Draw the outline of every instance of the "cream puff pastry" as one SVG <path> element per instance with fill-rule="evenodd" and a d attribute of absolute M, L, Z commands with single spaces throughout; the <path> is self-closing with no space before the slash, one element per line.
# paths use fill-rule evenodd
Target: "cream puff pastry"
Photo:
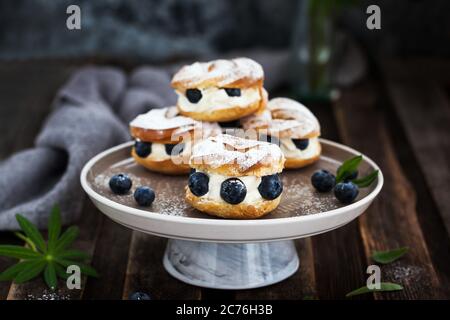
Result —
<path fill-rule="evenodd" d="M 186 192 L 186 201 L 197 209 L 208 214 L 225 218 L 240 219 L 247 219 L 258 218 L 274 210 L 279 204 L 283 188 L 282 182 L 279 174 L 283 169 L 285 159 L 280 149 L 277 145 L 255 140 L 244 139 L 224 134 L 211 137 L 195 145 L 190 160 L 190 165 L 195 171 L 190 175 Z"/>
<path fill-rule="evenodd" d="M 241 124 L 245 130 L 254 129 L 258 131 L 258 135 L 260 140 L 271 142 L 279 145 L 286 159 L 285 168 L 300 168 L 315 162 L 319 159 L 321 152 L 321 146 L 319 141 L 320 131 L 320 125 L 317 119 L 310 110 L 300 103 L 294 100 L 286 98 L 274 98 L 269 101 L 267 105 L 267 109 L 261 114 L 249 116 L 241 120 Z"/>
<path fill-rule="evenodd" d="M 181 114 L 197 120 L 220 122 L 225 122 L 235 120 L 254 113 L 265 108 L 267 101 L 267 92 L 263 89 L 264 73 L 262 67 L 256 62 L 247 58 L 238 58 L 230 60 L 218 60 L 201 63 L 197 62 L 191 65 L 184 66 L 174 75 L 171 83 L 178 96 L 177 106 Z"/>
<path fill-rule="evenodd" d="M 220 134 L 221 130 L 219 126 L 215 123 L 203 123 L 180 115 L 177 108 L 175 106 L 165 108 L 155 109 L 140 115 L 130 122 L 130 133 L 135 140 L 135 144 L 132 149 L 131 153 L 136 162 L 148 169 L 152 171 L 175 175 L 180 174 L 186 174 L 190 171 L 189 160 L 191 153 L 192 145 L 196 142 L 215 134 Z"/>

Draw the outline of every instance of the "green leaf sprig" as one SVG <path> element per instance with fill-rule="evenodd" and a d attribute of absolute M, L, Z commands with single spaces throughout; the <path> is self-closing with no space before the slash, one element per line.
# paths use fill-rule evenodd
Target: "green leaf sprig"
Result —
<path fill-rule="evenodd" d="M 379 263 L 383 264 L 387 264 L 393 262 L 397 260 L 403 256 L 409 251 L 409 247 L 401 247 L 396 249 L 383 251 L 374 251 L 371 256 L 373 260 Z M 350 297 L 358 295 L 363 294 L 374 292 L 380 292 L 399 291 L 404 289 L 401 285 L 389 282 L 382 282 L 379 289 L 370 289 L 366 286 L 361 287 L 348 293 L 345 297 Z"/>
<path fill-rule="evenodd" d="M 383 282 L 381 283 L 380 284 L 380 289 L 370 289 L 366 286 L 361 287 L 346 294 L 346 297 L 350 297 L 363 294 L 374 292 L 381 292 L 396 291 L 403 290 L 403 286 L 393 283 L 387 282 Z"/>
<path fill-rule="evenodd" d="M 393 262 L 397 260 L 407 253 L 410 249 L 407 247 L 402 247 L 396 249 L 384 251 L 374 251 L 372 255 L 372 259 L 377 262 L 383 264 L 387 264 Z"/>
<path fill-rule="evenodd" d="M 349 179 L 357 170 L 363 158 L 362 155 L 359 155 L 346 160 L 342 165 L 338 167 L 336 174 L 336 183 L 338 183 L 346 180 L 350 180 L 359 187 L 362 188 L 370 186 L 374 182 L 378 176 L 379 170 L 375 170 L 370 173 L 366 176 L 359 179 L 353 178 L 355 179 Z"/>
<path fill-rule="evenodd" d="M 13 281 L 19 284 L 29 281 L 37 277 L 43 273 L 45 282 L 50 289 L 56 289 L 59 278 L 67 279 L 68 275 L 65 270 L 70 265 L 75 265 L 79 266 L 81 273 L 88 276 L 97 277 L 97 273 L 92 267 L 85 263 L 90 258 L 87 254 L 81 251 L 70 248 L 77 237 L 79 232 L 78 228 L 74 226 L 69 227 L 65 232 L 61 234 L 61 216 L 59 207 L 55 206 L 52 210 L 48 225 L 48 241 L 46 242 L 36 226 L 27 219 L 21 215 L 17 214 L 16 219 L 22 231 L 15 234 L 26 243 L 26 247 L 13 245 L 0 245 L 0 256 L 4 256 L 19 259 L 19 262 L 0 273 L 0 281 Z"/>

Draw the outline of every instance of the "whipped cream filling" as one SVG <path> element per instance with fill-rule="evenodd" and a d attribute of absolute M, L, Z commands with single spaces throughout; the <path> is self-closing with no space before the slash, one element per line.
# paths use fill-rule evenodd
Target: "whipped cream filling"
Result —
<path fill-rule="evenodd" d="M 187 98 L 184 92 L 176 91 L 178 97 L 178 105 L 181 110 L 188 112 L 203 112 L 218 109 L 223 109 L 235 107 L 247 107 L 247 106 L 257 102 L 261 99 L 259 88 L 247 88 L 241 89 L 241 95 L 237 97 L 230 97 L 223 88 L 211 87 L 202 89 L 201 88 L 202 96 L 201 100 L 196 103 L 191 103 Z"/>
<path fill-rule="evenodd" d="M 239 179 L 245 184 L 247 191 L 245 199 L 240 203 L 249 204 L 253 204 L 263 200 L 258 190 L 258 187 L 261 182 L 261 178 L 254 176 L 243 176 L 241 177 L 236 177 Z M 208 192 L 204 195 L 200 197 L 217 202 L 226 203 L 220 195 L 221 186 L 222 182 L 232 177 L 222 175 L 203 172 L 209 176 L 209 183 Z M 197 172 L 202 172 L 201 170 Z"/>
<path fill-rule="evenodd" d="M 150 154 L 144 159 L 150 159 L 148 160 L 159 161 L 163 161 L 171 158 L 171 155 L 167 154 L 165 146 L 165 144 L 157 143 L 152 143 L 151 150 Z M 180 154 L 181 156 L 189 155 L 191 151 L 191 148 L 189 144 L 185 144 L 183 150 Z M 178 147 L 173 147 L 176 148 L 180 148 Z"/>
<path fill-rule="evenodd" d="M 316 156 L 319 151 L 320 145 L 319 147 L 319 142 L 317 137 L 309 139 L 308 147 L 304 150 L 301 150 L 296 147 L 292 139 L 288 138 L 280 139 L 280 147 L 282 151 L 286 158 L 293 158 L 306 159 Z"/>

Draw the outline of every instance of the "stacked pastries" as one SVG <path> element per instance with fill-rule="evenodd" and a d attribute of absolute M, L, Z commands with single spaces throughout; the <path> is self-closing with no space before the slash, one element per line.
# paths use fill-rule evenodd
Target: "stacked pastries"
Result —
<path fill-rule="evenodd" d="M 262 67 L 256 62 L 245 57 L 229 60 L 218 60 L 184 66 L 174 75 L 171 84 L 179 98 L 176 106 L 153 110 L 134 119 L 130 124 L 130 133 L 136 141 L 131 154 L 137 162 L 150 170 L 167 174 L 185 174 L 191 171 L 186 189 L 186 201 L 200 211 L 225 218 L 258 218 L 275 209 L 280 202 L 283 188 L 280 174 L 284 168 L 300 168 L 316 161 L 320 157 L 321 149 L 318 138 L 320 134 L 320 125 L 314 115 L 303 105 L 293 100 L 285 98 L 276 98 L 268 101 L 268 95 L 263 86 L 264 74 Z M 225 134 L 221 134 L 220 124 L 227 123 L 226 127 L 242 127 L 245 138 Z"/>

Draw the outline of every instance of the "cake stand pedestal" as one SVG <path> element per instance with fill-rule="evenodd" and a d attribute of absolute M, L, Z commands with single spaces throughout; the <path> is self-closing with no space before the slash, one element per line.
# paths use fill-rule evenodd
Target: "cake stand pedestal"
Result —
<path fill-rule="evenodd" d="M 219 289 L 247 289 L 265 286 L 282 281 L 295 273 L 299 266 L 299 259 L 293 241 L 260 242 L 256 243 L 223 243 L 203 242 L 169 239 L 163 260 L 165 269 L 174 277 L 186 283 L 198 286 Z"/>

